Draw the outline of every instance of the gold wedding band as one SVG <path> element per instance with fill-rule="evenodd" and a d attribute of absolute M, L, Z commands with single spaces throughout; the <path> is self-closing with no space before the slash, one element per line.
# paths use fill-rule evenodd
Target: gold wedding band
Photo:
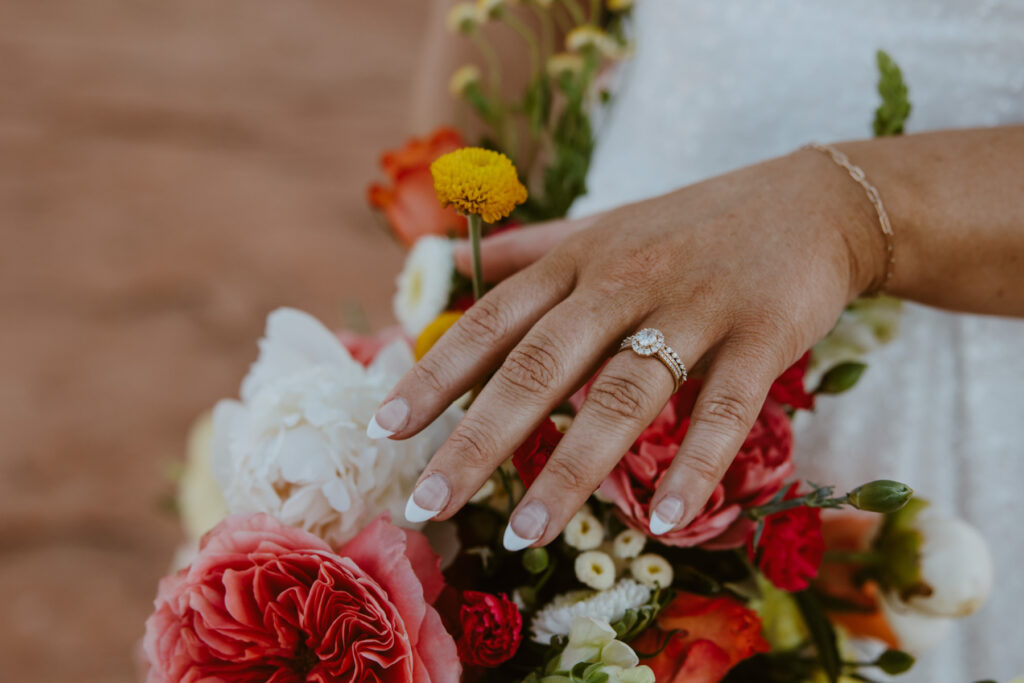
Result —
<path fill-rule="evenodd" d="M 630 349 L 642 357 L 653 357 L 659 360 L 672 374 L 675 386 L 673 392 L 678 392 L 680 385 L 687 380 L 687 370 L 677 353 L 667 345 L 662 331 L 652 328 L 644 328 L 624 339 L 620 344 L 619 351 Z"/>

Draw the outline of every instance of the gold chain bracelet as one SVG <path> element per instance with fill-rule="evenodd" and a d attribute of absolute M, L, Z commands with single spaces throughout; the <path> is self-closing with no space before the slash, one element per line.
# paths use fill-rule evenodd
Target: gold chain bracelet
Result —
<path fill-rule="evenodd" d="M 868 179 L 863 169 L 851 162 L 846 154 L 832 146 L 818 143 L 809 143 L 803 148 L 816 150 L 827 154 L 833 162 L 847 171 L 851 178 L 863 188 L 877 213 L 881 229 L 885 239 L 887 256 L 885 271 L 881 282 L 877 287 L 873 287 L 868 293 L 873 294 L 883 291 L 887 286 L 892 274 L 895 261 L 894 244 L 894 235 L 889 217 L 883 204 L 879 191 Z"/>

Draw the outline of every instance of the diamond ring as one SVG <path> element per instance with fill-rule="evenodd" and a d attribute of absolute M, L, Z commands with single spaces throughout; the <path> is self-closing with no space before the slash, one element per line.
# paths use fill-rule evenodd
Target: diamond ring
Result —
<path fill-rule="evenodd" d="M 675 385 L 674 392 L 687 380 L 687 370 L 679 356 L 666 343 L 662 332 L 653 328 L 645 328 L 626 338 L 620 344 L 619 351 L 630 349 L 642 357 L 656 357 L 672 374 Z"/>

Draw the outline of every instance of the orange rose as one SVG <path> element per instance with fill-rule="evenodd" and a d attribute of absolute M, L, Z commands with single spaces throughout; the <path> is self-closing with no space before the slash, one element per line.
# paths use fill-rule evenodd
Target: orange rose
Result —
<path fill-rule="evenodd" d="M 641 662 L 651 667 L 658 683 L 717 683 L 738 663 L 756 654 L 769 651 L 770 647 L 762 635 L 762 625 L 758 615 L 730 596 L 707 597 L 681 592 L 657 617 L 657 625 L 647 630 L 629 644 L 641 657 Z M 643 658 L 643 653 L 659 653 L 652 657 Z"/>
<path fill-rule="evenodd" d="M 465 143 L 458 131 L 450 128 L 438 128 L 429 138 L 412 138 L 400 149 L 384 152 L 379 163 L 391 182 L 390 186 L 374 183 L 368 189 L 368 199 L 371 205 L 384 212 L 395 235 L 407 246 L 412 246 L 419 237 L 426 235 L 452 235 L 465 236 L 467 232 L 467 220 L 451 208 L 443 208 L 435 192 L 430 166 L 433 161 L 444 154 L 463 147 Z"/>

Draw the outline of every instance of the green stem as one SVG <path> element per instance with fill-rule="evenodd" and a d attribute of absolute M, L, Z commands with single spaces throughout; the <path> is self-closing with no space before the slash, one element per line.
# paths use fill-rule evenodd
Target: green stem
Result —
<path fill-rule="evenodd" d="M 472 33 L 472 39 L 474 43 L 483 56 L 487 65 L 491 84 L 491 89 L 492 95 L 495 99 L 500 101 L 501 85 L 502 80 L 501 63 L 497 54 L 491 45 L 477 32 Z"/>
<path fill-rule="evenodd" d="M 482 273 L 481 240 L 482 242 L 482 220 L 480 216 L 476 214 L 468 214 L 469 233 L 472 251 L 472 269 L 473 275 L 472 280 L 474 299 L 477 302 L 483 295 L 484 285 Z"/>
<path fill-rule="evenodd" d="M 580 26 L 586 23 L 586 18 L 581 7 L 576 0 L 562 0 L 563 5 L 572 17 L 572 19 L 575 23 L 576 26 Z"/>
<path fill-rule="evenodd" d="M 502 17 L 508 26 L 518 33 L 527 44 L 531 68 L 531 72 L 535 78 L 538 74 L 541 67 L 540 56 L 540 48 L 534 31 L 511 12 L 507 11 L 503 13 Z"/>
<path fill-rule="evenodd" d="M 555 51 L 554 40 L 554 26 L 551 13 L 535 4 L 530 4 L 538 18 L 541 28 L 542 43 L 545 57 L 550 56 Z"/>
<path fill-rule="evenodd" d="M 850 551 L 832 550 L 826 552 L 824 557 L 825 561 L 832 562 L 841 562 L 867 564 L 879 564 L 885 560 L 883 553 L 875 551 Z"/>
<path fill-rule="evenodd" d="M 596 26 L 599 25 L 601 14 L 602 4 L 602 0 L 591 0 L 590 5 L 590 23 Z"/>

